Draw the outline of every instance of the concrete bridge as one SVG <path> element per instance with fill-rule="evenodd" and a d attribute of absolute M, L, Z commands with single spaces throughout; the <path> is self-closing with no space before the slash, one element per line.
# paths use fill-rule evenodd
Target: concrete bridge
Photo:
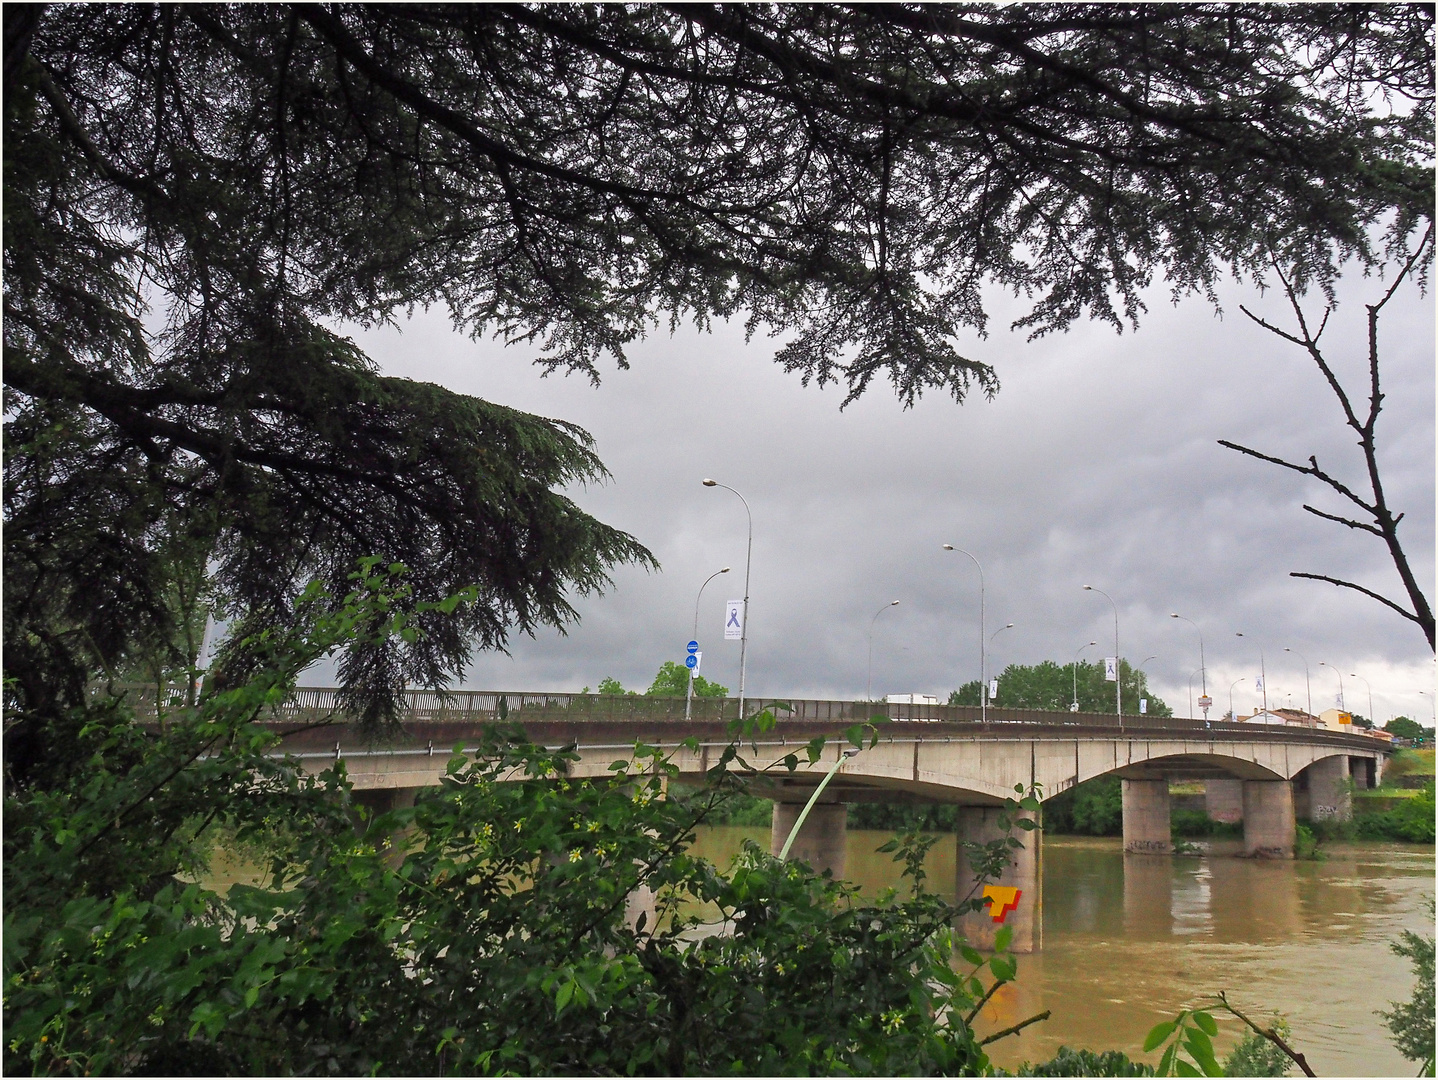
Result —
<path fill-rule="evenodd" d="M 755 793 L 775 800 L 771 840 L 776 854 L 804 805 L 847 744 L 841 733 L 852 724 L 873 721 L 879 741 L 844 763 L 805 823 L 790 855 L 843 876 L 846 803 L 907 801 L 958 805 L 960 838 L 984 842 L 998 836 L 998 811 L 1017 786 L 1039 785 L 1045 800 L 1089 779 L 1112 774 L 1122 778 L 1123 848 L 1134 855 L 1161 856 L 1171 852 L 1169 781 L 1202 780 L 1210 818 L 1243 823 L 1245 855 L 1291 859 L 1297 818 L 1346 818 L 1351 814 L 1350 787 L 1376 787 L 1388 747 L 1378 739 L 1314 729 L 1176 719 L 991 708 L 982 723 L 979 708 L 815 700 L 749 699 L 750 711 L 769 708 L 777 718 L 771 731 L 745 742 L 749 761 L 760 768 L 799 751 L 817 734 L 831 737 L 821 760 L 811 766 L 801 752 L 799 769 L 756 781 Z M 501 720 L 522 724 L 531 740 L 552 747 L 575 745 L 579 755 L 572 776 L 608 776 L 610 764 L 640 741 L 669 751 L 683 778 L 698 782 L 732 740 L 727 724 L 737 716 L 734 699 L 695 700 L 693 719 L 685 722 L 683 699 L 481 692 L 411 692 L 401 740 L 374 746 L 342 720 L 301 732 L 298 726 L 337 716 L 335 690 L 301 688 L 276 720 L 286 734 L 282 746 L 316 772 L 341 756 L 361 798 L 380 807 L 412 802 L 417 788 L 437 784 L 455 744 L 471 745 L 484 726 Z M 1027 952 L 1041 945 L 1042 834 L 1031 832 L 1000 882 L 990 911 L 1016 901 L 1002 919 L 1014 929 L 1014 949 Z M 1000 917 L 977 914 L 962 928 L 972 943 L 991 943 Z M 959 896 L 969 893 L 973 872 L 960 860 Z"/>

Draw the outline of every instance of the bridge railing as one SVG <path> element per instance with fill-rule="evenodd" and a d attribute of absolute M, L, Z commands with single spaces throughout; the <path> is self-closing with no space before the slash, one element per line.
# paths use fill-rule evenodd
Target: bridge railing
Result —
<path fill-rule="evenodd" d="M 504 719 L 512 722 L 683 723 L 686 703 L 682 697 L 462 690 L 440 691 L 406 690 L 403 722 L 432 723 L 489 723 Z M 751 715 L 767 708 L 781 721 L 847 725 L 877 718 L 905 725 L 941 722 L 977 724 L 984 715 L 979 707 L 821 699 L 756 697 L 745 699 L 745 712 Z M 1066 712 L 989 707 L 986 718 L 989 725 L 1021 724 L 1051 727 L 1118 728 L 1133 734 L 1193 731 L 1204 726 L 1202 719 Z M 298 687 L 270 719 L 281 722 L 304 723 L 343 718 L 339 689 L 322 687 Z M 729 722 L 739 717 L 737 698 L 694 698 L 690 709 L 695 723 Z M 140 716 L 155 716 L 156 686 L 123 686 Z M 1212 721 L 1209 730 L 1277 733 L 1300 730 L 1296 727 Z M 186 687 L 166 687 L 157 695 L 165 711 L 184 704 Z"/>

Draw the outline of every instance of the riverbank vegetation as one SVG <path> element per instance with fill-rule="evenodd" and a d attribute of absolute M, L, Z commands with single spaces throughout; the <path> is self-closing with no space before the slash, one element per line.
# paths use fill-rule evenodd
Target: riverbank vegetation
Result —
<path fill-rule="evenodd" d="M 277 736 L 255 722 L 286 695 L 300 669 L 363 634 L 405 634 L 388 575 L 370 568 L 336 614 L 313 589 L 298 634 L 268 633 L 246 644 L 267 658 L 253 679 L 168 714 L 163 733 L 132 714 L 126 698 L 97 698 L 79 727 L 84 744 L 66 781 L 6 793 L 6 1073 L 664 1073 L 874 1072 L 975 1074 L 989 1068 L 983 1042 L 969 1025 L 984 994 L 1017 971 L 1001 931 L 996 952 L 983 957 L 954 937 L 958 914 L 983 905 L 971 895 L 952 905 L 923 889 L 923 841 L 901 839 L 894 854 L 910 889 L 867 905 L 852 887 L 749 846 L 728 872 L 686 854 L 696 828 L 741 790 L 742 743 L 729 746 L 700 790 L 664 793 L 674 771 L 660 751 L 639 746 L 601 781 L 565 778 L 573 754 L 530 745 L 518 729 L 491 728 L 474 755 L 454 754 L 440 786 L 422 790 L 414 806 L 371 815 L 356 803 L 341 762 L 312 777 L 272 752 Z M 194 883 L 215 826 L 265 851 L 269 869 L 260 885 L 233 885 L 224 896 Z M 1007 858 L 1011 836 L 969 852 L 990 878 Z M 716 908 L 725 933 L 700 933 L 694 902 Z"/>

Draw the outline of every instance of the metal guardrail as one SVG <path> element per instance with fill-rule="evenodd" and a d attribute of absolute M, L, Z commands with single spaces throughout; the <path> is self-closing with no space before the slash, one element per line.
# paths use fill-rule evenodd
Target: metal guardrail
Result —
<path fill-rule="evenodd" d="M 419 723 L 494 723 L 502 718 L 512 722 L 683 723 L 686 701 L 681 697 L 459 690 L 449 691 L 405 690 L 406 720 Z M 1187 718 L 1064 712 L 989 707 L 986 725 L 1020 724 L 1057 728 L 1120 728 L 1129 734 L 1191 734 L 1196 730 L 1267 736 L 1283 734 L 1350 740 L 1354 735 L 1294 725 L 1258 725 Z M 878 718 L 897 723 L 981 723 L 980 707 L 819 699 L 745 697 L 746 709 L 754 713 L 768 708 L 780 722 L 855 724 Z M 298 687 L 271 719 L 283 723 L 317 722 L 343 712 L 337 687 Z M 696 723 L 722 723 L 738 719 L 738 698 L 694 698 L 691 719 Z M 155 686 L 124 686 L 124 690 L 142 714 L 155 712 Z M 167 709 L 184 704 L 186 687 L 167 687 L 160 698 Z"/>

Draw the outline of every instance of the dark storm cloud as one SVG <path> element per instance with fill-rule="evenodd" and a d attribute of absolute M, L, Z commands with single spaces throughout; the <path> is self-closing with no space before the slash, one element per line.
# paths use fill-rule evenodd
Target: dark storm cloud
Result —
<path fill-rule="evenodd" d="M 655 338 L 632 351 L 633 370 L 612 372 L 597 390 L 581 379 L 541 378 L 521 351 L 465 340 L 434 315 L 355 338 L 388 370 L 587 427 L 614 478 L 610 484 L 573 493 L 584 508 L 639 537 L 663 564 L 659 574 L 621 568 L 606 596 L 576 601 L 582 618 L 567 634 L 515 639 L 511 656 L 477 656 L 466 685 L 513 689 L 576 690 L 610 675 L 643 690 L 662 660 L 682 657 L 701 581 L 724 564 L 734 568 L 705 591 L 700 627 L 707 675 L 737 689 L 738 646 L 719 639 L 722 604 L 743 593 L 744 507 L 727 491 L 700 487 L 708 475 L 743 492 L 755 514 L 749 692 L 762 695 L 852 696 L 864 693 L 870 618 L 886 600 L 902 600 L 875 623 L 874 691 L 946 693 L 978 673 L 978 586 L 972 563 L 940 544 L 966 547 L 985 564 L 988 633 L 1015 622 L 994 644 L 994 665 L 1068 659 L 1090 639 L 1089 658 L 1112 652 L 1113 611 L 1083 584 L 1107 591 L 1118 603 L 1122 654 L 1146 667 L 1159 694 L 1185 713 L 1198 637 L 1169 611 L 1192 617 L 1205 631 L 1210 690 L 1222 712 L 1231 680 L 1244 677 L 1233 704 L 1251 709 L 1261 647 L 1269 672 L 1270 703 L 1306 704 L 1303 667 L 1285 645 L 1308 657 L 1315 708 L 1330 704 L 1338 680 L 1319 660 L 1343 669 L 1350 708 L 1367 712 L 1366 692 L 1350 671 L 1370 679 L 1377 717 L 1431 710 L 1432 659 L 1418 628 L 1357 594 L 1287 577 L 1291 569 L 1332 574 L 1403 598 L 1381 542 L 1304 514 L 1301 503 L 1341 510 L 1317 485 L 1217 446 L 1222 437 L 1301 461 L 1312 452 L 1338 475 L 1361 483 L 1361 460 L 1335 402 L 1310 360 L 1241 317 L 1239 299 L 1279 320 L 1288 315 L 1280 298 L 1229 291 L 1222 320 L 1196 300 L 1171 309 L 1158 297 L 1141 331 L 1120 336 L 1097 325 L 1033 343 L 1003 331 L 966 349 L 995 365 L 1004 385 L 995 402 L 927 399 L 907 413 L 879 386 L 842 413 L 840 390 L 804 388 L 773 365 L 771 341 L 746 343 L 736 328 Z M 1407 289 L 1383 321 L 1386 402 L 1380 430 L 1390 502 L 1408 513 L 1402 527 L 1410 558 L 1433 596 L 1434 383 L 1432 305 Z M 1351 386 L 1362 391 L 1363 300 L 1375 289 L 1348 288 L 1328 335 Z"/>

